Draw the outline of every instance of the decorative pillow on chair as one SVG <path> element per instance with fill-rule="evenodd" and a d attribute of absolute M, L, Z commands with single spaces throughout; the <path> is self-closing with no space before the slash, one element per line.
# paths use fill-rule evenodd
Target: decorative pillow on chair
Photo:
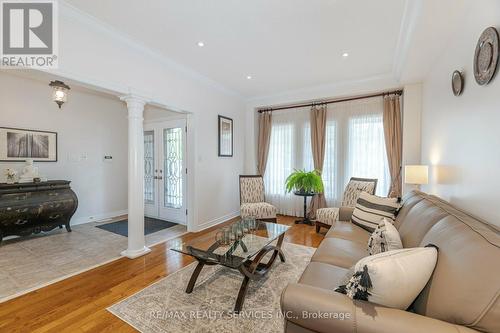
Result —
<path fill-rule="evenodd" d="M 397 198 L 384 198 L 369 194 L 365 192 L 362 192 L 356 204 L 351 220 L 355 224 L 370 232 L 373 232 L 383 218 L 387 218 L 394 221 L 396 213 L 400 206 Z"/>
<path fill-rule="evenodd" d="M 403 247 L 399 233 L 390 220 L 384 218 L 379 224 L 375 230 L 370 237 L 368 243 L 368 247 L 367 249 L 370 255 L 372 255 L 393 250 L 402 249 Z"/>
<path fill-rule="evenodd" d="M 336 288 L 335 291 L 345 294 L 352 299 L 367 301 L 389 307 L 405 310 L 409 307 L 425 286 L 433 273 L 437 260 L 438 249 L 433 245 L 428 245 L 425 247 L 404 249 L 385 252 L 366 257 L 358 261 L 354 267 L 355 272 L 346 284 Z"/>

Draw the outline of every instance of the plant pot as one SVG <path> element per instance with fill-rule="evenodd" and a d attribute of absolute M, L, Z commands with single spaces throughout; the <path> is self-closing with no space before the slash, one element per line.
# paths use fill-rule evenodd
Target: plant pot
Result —
<path fill-rule="evenodd" d="M 314 192 L 301 190 L 297 190 L 299 191 L 294 191 L 294 194 L 299 195 L 310 195 L 314 194 Z"/>

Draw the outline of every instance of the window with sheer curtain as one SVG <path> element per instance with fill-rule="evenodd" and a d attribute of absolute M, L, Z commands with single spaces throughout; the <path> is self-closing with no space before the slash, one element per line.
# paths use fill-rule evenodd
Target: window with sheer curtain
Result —
<path fill-rule="evenodd" d="M 322 176 L 325 188 L 325 195 L 328 206 L 332 207 L 340 205 L 345 187 L 351 177 L 378 178 L 377 195 L 386 196 L 390 185 L 390 178 L 386 153 L 383 125 L 383 99 L 379 97 L 328 105 L 327 115 L 325 158 Z M 282 214 L 299 216 L 303 214 L 303 198 L 285 193 L 285 181 L 288 175 L 295 169 L 314 170 L 310 135 L 310 108 L 301 108 L 273 112 L 269 155 L 264 179 L 266 187 L 266 200 L 277 207 Z"/>

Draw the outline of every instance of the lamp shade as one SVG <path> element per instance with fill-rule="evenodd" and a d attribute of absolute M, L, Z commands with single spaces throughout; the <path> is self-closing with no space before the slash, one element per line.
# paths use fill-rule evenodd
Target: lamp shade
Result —
<path fill-rule="evenodd" d="M 428 166 L 424 165 L 408 165 L 406 166 L 405 167 L 405 183 L 408 184 L 415 184 L 417 185 L 428 184 Z"/>

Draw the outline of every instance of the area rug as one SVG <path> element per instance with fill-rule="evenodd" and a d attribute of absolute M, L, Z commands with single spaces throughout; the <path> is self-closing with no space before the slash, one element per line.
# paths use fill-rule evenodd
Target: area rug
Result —
<path fill-rule="evenodd" d="M 314 248 L 284 242 L 283 247 L 286 258 L 285 264 L 277 259 L 272 268 L 264 278 L 258 281 L 250 281 L 242 311 L 238 315 L 232 312 L 242 280 L 242 275 L 237 271 L 219 266 L 205 266 L 198 278 L 195 288 L 191 294 L 186 294 L 185 289 L 196 264 L 191 264 L 122 301 L 108 308 L 109 311 L 141 332 L 147 333 L 158 332 L 215 332 L 219 333 L 232 332 L 283 332 L 284 321 L 280 313 L 280 298 L 282 290 L 290 283 L 297 282 L 314 252 Z"/>
<path fill-rule="evenodd" d="M 145 217 L 144 222 L 144 231 L 145 235 L 148 235 L 164 229 L 166 229 L 177 225 L 176 223 L 170 222 L 148 217 Z M 114 222 L 109 223 L 96 226 L 96 227 L 119 235 L 127 237 L 128 235 L 128 220 L 125 220 Z"/>

